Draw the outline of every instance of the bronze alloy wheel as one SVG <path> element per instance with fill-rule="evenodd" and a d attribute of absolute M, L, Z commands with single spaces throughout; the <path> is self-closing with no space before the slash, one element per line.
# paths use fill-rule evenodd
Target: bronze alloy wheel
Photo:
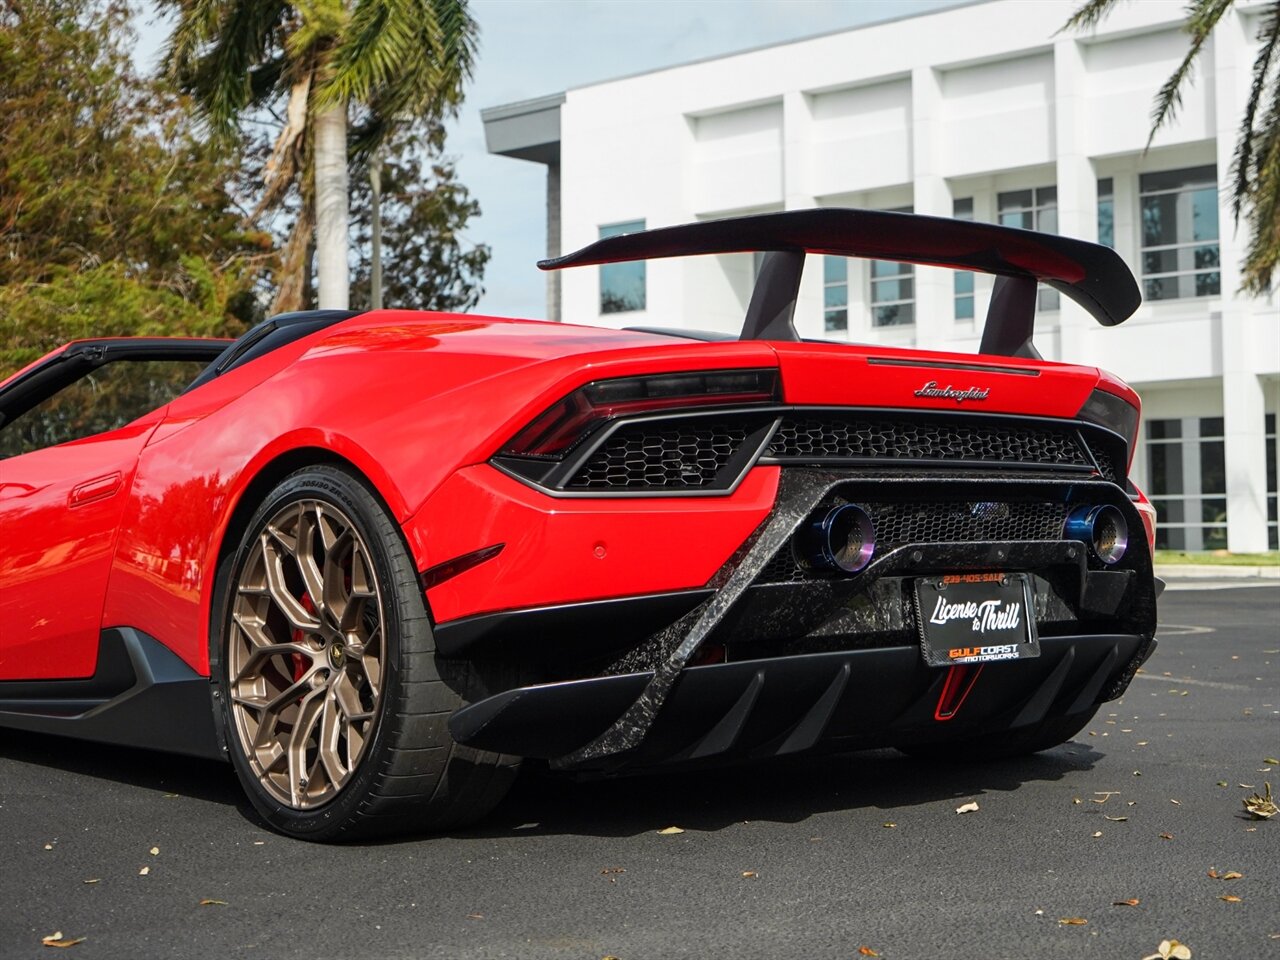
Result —
<path fill-rule="evenodd" d="M 448 720 L 455 710 L 496 690 L 474 663 L 439 660 L 419 573 L 398 523 L 373 485 L 348 465 L 321 463 L 294 470 L 257 501 L 234 550 L 222 558 L 210 652 L 215 704 L 230 761 L 253 806 L 266 822 L 287 835 L 316 842 L 441 829 L 481 818 L 502 798 L 516 774 L 518 759 L 460 746 L 449 735 Z M 521 685 L 497 671 L 498 690 Z"/>
<path fill-rule="evenodd" d="M 275 800 L 296 810 L 310 809 L 333 799 L 348 783 L 373 736 L 383 684 L 385 642 L 383 604 L 368 548 L 351 518 L 334 504 L 305 498 L 287 504 L 265 522 L 245 558 L 233 587 L 227 644 L 227 671 L 230 708 L 242 753 L 264 790 Z"/>

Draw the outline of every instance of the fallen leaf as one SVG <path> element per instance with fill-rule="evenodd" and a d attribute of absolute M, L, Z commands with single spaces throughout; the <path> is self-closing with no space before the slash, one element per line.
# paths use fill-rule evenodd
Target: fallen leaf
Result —
<path fill-rule="evenodd" d="M 1145 746 L 1149 744 L 1149 741 L 1145 740 L 1140 740 L 1142 741 L 1137 741 L 1137 745 L 1141 746 Z"/>
<path fill-rule="evenodd" d="M 1236 903 L 1243 902 L 1241 898 L 1234 895 L 1228 894 L 1226 895 L 1221 895 L 1217 898 L 1223 901 L 1231 903 Z"/>
<path fill-rule="evenodd" d="M 159 846 L 154 846 L 149 851 L 150 855 L 154 856 L 158 856 L 160 852 Z"/>
<path fill-rule="evenodd" d="M 228 905 L 226 901 L 218 899 L 205 898 L 200 900 L 198 905 L 203 906 Z"/>
<path fill-rule="evenodd" d="M 61 931 L 52 935 L 42 938 L 42 944 L 47 947 L 64 948 L 72 947 L 80 943 L 85 942 L 86 937 L 64 938 Z"/>
<path fill-rule="evenodd" d="M 1268 819 L 1280 813 L 1280 809 L 1274 801 L 1272 795 L 1271 786 L 1268 781 L 1265 785 L 1265 795 L 1253 794 L 1242 801 L 1247 812 L 1256 819 Z"/>
<path fill-rule="evenodd" d="M 55 849 L 52 843 L 46 843 L 43 848 L 47 851 Z"/>
<path fill-rule="evenodd" d="M 1078 917 L 1072 917 L 1068 918 L 1060 918 L 1057 922 L 1061 925 L 1087 925 L 1088 921 L 1087 919 Z"/>
<path fill-rule="evenodd" d="M 625 868 L 617 867 L 608 867 L 601 870 L 601 875 L 621 874 L 626 872 Z"/>
<path fill-rule="evenodd" d="M 471 913 L 466 915 L 466 919 L 479 920 L 484 919 L 484 915 L 479 913 Z"/>
<path fill-rule="evenodd" d="M 1140 770 L 1136 770 L 1134 771 L 1133 772 L 1133 776 L 1138 777 L 1142 776 L 1142 774 Z"/>
<path fill-rule="evenodd" d="M 85 884 L 96 884 L 100 882 L 100 878 L 93 878 L 91 879 L 87 879 L 81 882 Z"/>
<path fill-rule="evenodd" d="M 167 799 L 178 798 L 180 794 L 174 793 L 163 793 L 163 798 Z"/>
<path fill-rule="evenodd" d="M 882 824 L 882 828 L 891 829 L 896 828 L 897 824 L 894 822 L 886 822 Z"/>
<path fill-rule="evenodd" d="M 1216 868 L 1210 868 L 1207 872 L 1207 876 L 1212 879 L 1219 879 L 1219 875 L 1216 870 Z"/>
<path fill-rule="evenodd" d="M 1124 906 L 1135 907 L 1139 905 L 1141 901 L 1137 897 L 1123 900 L 1113 901 L 1113 906 Z"/>
<path fill-rule="evenodd" d="M 1103 836 L 1102 831 L 1097 831 L 1092 834 L 1093 839 L 1094 838 L 1099 838 Z"/>
<path fill-rule="evenodd" d="M 1192 955 L 1189 948 L 1175 939 L 1161 941 L 1157 952 L 1141 959 L 1143 960 L 1191 960 Z"/>
<path fill-rule="evenodd" d="M 1038 909 L 1034 911 L 1034 915 L 1039 916 L 1043 916 L 1044 912 L 1042 909 Z"/>
<path fill-rule="evenodd" d="M 1129 818 L 1126 816 L 1116 816 L 1116 817 L 1104 815 L 1104 819 L 1109 821 L 1116 822 L 1127 822 Z"/>
<path fill-rule="evenodd" d="M 149 874 L 151 868 L 145 866 L 140 869 L 139 874 L 141 876 L 145 876 Z"/>
<path fill-rule="evenodd" d="M 880 953 L 869 947 L 864 945 L 859 947 L 858 950 L 859 955 L 870 957 L 880 957 Z"/>
<path fill-rule="evenodd" d="M 755 871 L 743 871 L 741 875 L 744 878 L 750 879 L 754 879 L 758 878 L 758 873 Z"/>
<path fill-rule="evenodd" d="M 686 831 L 676 826 L 671 826 L 660 830 L 656 832 L 661 835 L 672 835 L 681 834 Z"/>
<path fill-rule="evenodd" d="M 1175 805 L 1180 805 L 1180 801 L 1176 799 L 1170 799 L 1170 803 L 1174 804 Z"/>
<path fill-rule="evenodd" d="M 1226 788 L 1228 785 L 1227 781 L 1220 780 L 1216 782 L 1216 786 Z"/>
<path fill-rule="evenodd" d="M 1081 798 L 1072 798 L 1074 799 L 1072 801 L 1073 805 L 1078 805 L 1082 803 L 1083 802 Z"/>
<path fill-rule="evenodd" d="M 971 801 L 962 805 L 955 810 L 956 814 L 965 814 L 979 811 L 979 803 Z"/>
<path fill-rule="evenodd" d="M 1280 766 L 1280 760 L 1273 758 L 1264 758 L 1263 763 L 1275 766 Z"/>
<path fill-rule="evenodd" d="M 1170 840 L 1174 839 L 1173 835 L 1166 833 L 1162 833 L 1158 835 L 1161 839 Z"/>
<path fill-rule="evenodd" d="M 1236 871 L 1229 871 L 1222 875 L 1220 879 L 1226 880 L 1243 879 L 1243 873 Z"/>
<path fill-rule="evenodd" d="M 1236 785 L 1240 788 L 1247 789 L 1254 789 L 1257 787 L 1253 784 L 1249 784 L 1241 782 Z"/>

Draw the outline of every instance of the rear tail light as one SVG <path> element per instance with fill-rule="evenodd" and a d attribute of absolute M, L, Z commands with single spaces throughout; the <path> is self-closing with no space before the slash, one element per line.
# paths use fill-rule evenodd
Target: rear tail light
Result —
<path fill-rule="evenodd" d="M 1101 389 L 1094 389 L 1076 416 L 1082 420 L 1099 425 L 1117 434 L 1124 439 L 1127 445 L 1128 459 L 1131 461 L 1137 440 L 1137 433 L 1140 413 L 1138 409 L 1123 398 Z"/>
<path fill-rule="evenodd" d="M 545 411 L 511 439 L 499 453 L 504 456 L 558 460 L 608 421 L 621 416 L 686 408 L 739 406 L 772 402 L 779 399 L 777 369 L 745 369 L 741 370 L 665 374 L 595 381 L 576 390 Z"/>

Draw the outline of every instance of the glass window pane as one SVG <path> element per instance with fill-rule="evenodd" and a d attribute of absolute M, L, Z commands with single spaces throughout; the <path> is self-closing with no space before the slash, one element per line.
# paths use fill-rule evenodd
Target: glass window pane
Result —
<path fill-rule="evenodd" d="M 972 294 L 974 291 L 974 274 L 970 272 L 965 272 L 959 271 L 954 274 L 954 292 L 957 294 Z"/>
<path fill-rule="evenodd" d="M 1201 519 L 1204 523 L 1225 524 L 1227 520 L 1227 501 L 1223 498 L 1201 499 Z"/>
<path fill-rule="evenodd" d="M 1225 422 L 1223 417 L 1203 417 L 1199 419 L 1199 432 L 1201 438 L 1224 437 L 1224 429 Z"/>
<path fill-rule="evenodd" d="M 1056 186 L 1047 186 L 1035 189 L 1036 205 L 1041 206 L 1056 204 Z"/>
<path fill-rule="evenodd" d="M 1199 167 L 1144 174 L 1140 177 L 1140 192 L 1145 193 L 1166 190 L 1180 189 L 1187 186 L 1208 184 L 1217 185 L 1217 172 L 1216 165 L 1207 165 Z"/>
<path fill-rule="evenodd" d="M 1183 493 L 1183 450 L 1181 444 L 1154 444 L 1148 448 L 1149 486 L 1152 495 L 1174 495 Z"/>
<path fill-rule="evenodd" d="M 847 286 L 842 284 L 835 284 L 824 287 L 824 306 L 830 308 L 847 306 Z"/>
<path fill-rule="evenodd" d="M 1180 419 L 1154 419 L 1147 421 L 1146 427 L 1148 439 L 1152 440 L 1180 438 L 1182 434 Z"/>
<path fill-rule="evenodd" d="M 1219 239 L 1218 201 L 1216 188 L 1195 190 L 1191 195 L 1192 207 L 1192 226 L 1190 240 L 1215 240 Z"/>
<path fill-rule="evenodd" d="M 599 274 L 600 290 L 600 312 L 604 314 L 644 310 L 646 306 L 646 265 L 643 261 L 635 262 L 607 264 L 601 265 Z M 645 220 L 600 226 L 599 231 L 600 239 L 643 231 L 645 227 Z"/>
<path fill-rule="evenodd" d="M 1049 207 L 1039 210 L 1035 229 L 1041 232 L 1057 234 L 1058 230 L 1058 224 L 1057 211 L 1056 207 Z"/>
<path fill-rule="evenodd" d="M 876 278 L 883 277 L 892 277 L 902 275 L 909 275 L 913 273 L 913 265 L 893 262 L 879 261 L 871 261 L 871 275 Z"/>
<path fill-rule="evenodd" d="M 1144 246 L 1156 246 L 1176 243 L 1178 239 L 1177 220 L 1177 194 L 1172 194 L 1141 197 L 1142 242 Z"/>
<path fill-rule="evenodd" d="M 1060 294 L 1054 289 L 1041 287 L 1038 294 L 1038 309 L 1042 312 L 1050 312 L 1060 310 Z"/>
<path fill-rule="evenodd" d="M 1277 492 L 1276 438 L 1272 436 L 1266 439 L 1266 460 L 1267 492 L 1273 494 Z"/>
<path fill-rule="evenodd" d="M 872 311 L 873 325 L 878 327 L 910 324 L 914 322 L 913 304 L 907 303 L 874 307 Z"/>
<path fill-rule="evenodd" d="M 998 208 L 1002 212 L 1016 208 L 1031 208 L 1034 204 L 1032 190 L 1002 192 L 998 194 Z"/>
<path fill-rule="evenodd" d="M 1226 490 L 1225 479 L 1225 441 L 1217 440 L 1200 443 L 1201 463 L 1201 489 L 1204 494 L 1225 494 Z"/>
<path fill-rule="evenodd" d="M 1220 294 L 1220 275 L 1214 271 L 1213 273 L 1195 274 L 1195 296 L 1215 296 Z"/>
<path fill-rule="evenodd" d="M 1097 215 L 1098 243 L 1114 249 L 1114 201 L 1109 199 L 1100 199 L 1098 204 Z"/>
<path fill-rule="evenodd" d="M 1202 536 L 1203 548 L 1207 550 L 1225 550 L 1227 546 L 1227 535 L 1226 527 L 1202 527 Z"/>
<path fill-rule="evenodd" d="M 1166 500 L 1151 497 L 1151 502 L 1157 511 L 1158 523 L 1173 524 L 1182 524 L 1185 520 L 1184 501 L 1174 499 Z"/>
<path fill-rule="evenodd" d="M 955 304 L 955 319 L 974 319 L 974 298 L 971 296 L 956 297 Z"/>
<path fill-rule="evenodd" d="M 848 326 L 847 319 L 847 310 L 841 309 L 836 310 L 827 310 L 824 314 L 824 329 L 829 332 L 834 331 L 842 331 L 847 330 Z"/>
<path fill-rule="evenodd" d="M 824 269 L 824 283 L 833 283 L 846 282 L 848 266 L 846 258 L 828 255 L 823 257 Z"/>
<path fill-rule="evenodd" d="M 1100 178 L 1097 182 L 1097 193 L 1099 200 L 1112 198 L 1114 190 L 1113 182 L 1113 178 Z"/>
<path fill-rule="evenodd" d="M 957 219 L 967 219 L 971 220 L 973 217 L 973 198 L 961 198 L 953 201 L 953 216 Z"/>

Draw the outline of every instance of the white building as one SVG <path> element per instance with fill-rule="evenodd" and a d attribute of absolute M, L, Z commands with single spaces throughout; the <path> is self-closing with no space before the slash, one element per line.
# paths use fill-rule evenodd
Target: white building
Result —
<path fill-rule="evenodd" d="M 1149 0 L 1121 5 L 1093 36 L 1057 34 L 1080 0 L 989 0 L 615 80 L 483 112 L 490 151 L 548 165 L 548 254 L 576 249 L 608 234 L 739 214 L 828 206 L 892 209 L 1005 223 L 1109 243 L 1126 259 L 1144 289 L 1144 304 L 1124 326 L 1102 329 L 1078 306 L 1042 288 L 1035 343 L 1046 358 L 1104 366 L 1132 383 L 1143 397 L 1145 427 L 1133 474 L 1161 511 L 1161 546 L 1254 551 L 1277 548 L 1276 414 L 1280 403 L 1280 312 L 1275 301 L 1237 296 L 1246 233 L 1234 229 L 1227 181 L 1265 3 L 1238 2 L 1211 37 L 1178 116 L 1146 150 L 1152 99 L 1187 50 L 1182 0 Z M 976 352 L 992 278 L 938 269 L 811 257 L 795 319 L 801 336 Z M 754 273 L 751 255 L 732 255 L 569 270 L 549 278 L 549 317 L 597 325 L 740 329 Z"/>

